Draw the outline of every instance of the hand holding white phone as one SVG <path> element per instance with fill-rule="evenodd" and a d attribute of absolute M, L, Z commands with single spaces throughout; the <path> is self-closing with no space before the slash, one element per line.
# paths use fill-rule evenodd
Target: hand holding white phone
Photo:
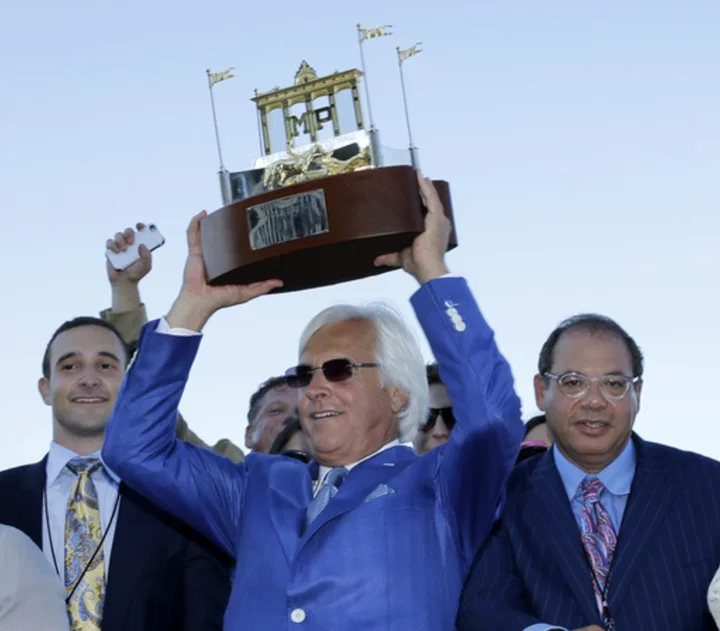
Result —
<path fill-rule="evenodd" d="M 140 259 L 139 249 L 140 245 L 145 245 L 150 252 L 160 247 L 165 243 L 165 239 L 154 224 L 150 224 L 135 232 L 134 239 L 134 243 L 123 252 L 114 252 L 108 248 L 106 251 L 106 256 L 113 268 L 118 271 L 123 271 Z"/>

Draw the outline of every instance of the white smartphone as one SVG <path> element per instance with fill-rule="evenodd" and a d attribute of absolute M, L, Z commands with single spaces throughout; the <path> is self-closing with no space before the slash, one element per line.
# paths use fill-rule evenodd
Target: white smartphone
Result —
<path fill-rule="evenodd" d="M 106 256 L 115 270 L 122 271 L 140 259 L 139 251 L 139 247 L 142 243 L 151 251 L 155 250 L 160 247 L 165 243 L 165 239 L 154 224 L 148 224 L 141 230 L 135 232 L 135 237 L 133 245 L 123 252 L 116 253 L 108 249 L 106 251 Z"/>

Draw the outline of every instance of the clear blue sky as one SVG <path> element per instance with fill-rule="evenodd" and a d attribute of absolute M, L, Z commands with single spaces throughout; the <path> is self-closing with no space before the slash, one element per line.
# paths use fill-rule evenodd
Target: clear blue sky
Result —
<path fill-rule="evenodd" d="M 393 36 L 367 42 L 366 53 L 375 120 L 386 144 L 402 149 L 407 143 L 394 49 L 423 41 L 424 52 L 405 64 L 413 127 L 425 174 L 450 181 L 461 246 L 448 257 L 452 271 L 466 275 L 514 370 L 526 418 L 535 412 L 530 385 L 539 348 L 554 324 L 572 313 L 591 310 L 612 315 L 638 339 L 648 360 L 638 431 L 645 437 L 720 457 L 717 405 L 720 347 L 718 286 L 720 278 L 720 5 L 715 0 L 570 2 L 563 0 L 330 3 L 326 4 L 213 2 L 54 3 L 7 3 L 0 26 L 0 204 L 5 219 L 0 257 L 4 295 L 0 317 L 3 341 L 0 468 L 41 459 L 50 441 L 50 413 L 36 392 L 41 356 L 49 334 L 66 318 L 95 313 L 110 303 L 103 258 L 105 238 L 136 221 L 155 222 L 168 239 L 141 291 L 152 317 L 164 314 L 178 290 L 185 253 L 184 229 L 195 211 L 218 209 L 217 164 L 205 72 L 237 66 L 237 77 L 215 87 L 227 166 L 233 170 L 247 169 L 258 151 L 252 90 L 289 84 L 303 58 L 322 74 L 360 66 L 355 27 L 393 24 Z M 294 363 L 298 334 L 311 315 L 332 302 L 390 299 L 417 325 L 407 302 L 415 283 L 400 271 L 332 288 L 269 297 L 217 315 L 210 324 L 181 407 L 193 429 L 210 442 L 226 436 L 241 444 L 248 397 L 260 381 Z"/>

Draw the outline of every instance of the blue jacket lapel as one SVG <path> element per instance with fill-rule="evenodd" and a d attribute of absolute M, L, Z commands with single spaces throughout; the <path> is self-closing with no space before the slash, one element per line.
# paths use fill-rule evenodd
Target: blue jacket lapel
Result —
<path fill-rule="evenodd" d="M 337 494 L 309 527 L 302 537 L 303 542 L 309 540 L 319 529 L 332 520 L 359 506 L 379 485 L 385 483 L 416 458 L 412 450 L 407 447 L 400 446 L 387 449 L 374 457 L 359 464 L 352 469 L 339 489 Z M 303 511 L 303 520 L 305 515 Z"/>
<path fill-rule="evenodd" d="M 120 498 L 107 583 L 108 587 L 103 614 L 103 631 L 118 631 L 123 629 L 125 614 L 129 610 L 135 589 L 140 580 L 146 563 L 153 555 L 153 549 L 158 532 L 158 518 L 155 514 L 159 512 L 151 503 L 123 484 L 120 484 Z"/>
<path fill-rule="evenodd" d="M 272 464 L 268 473 L 270 497 L 270 517 L 281 544 L 288 563 L 294 558 L 301 536 L 307 507 L 313 495 L 312 485 L 313 479 L 317 477 L 318 468 L 316 463 L 304 464 L 294 459 L 281 456 L 277 456 L 277 461 Z"/>
<path fill-rule="evenodd" d="M 659 526 L 663 523 L 664 515 L 670 505 L 674 492 L 671 476 L 667 466 L 654 450 L 653 446 L 634 435 L 637 457 L 636 470 L 619 534 L 617 547 L 611 571 L 608 598 L 611 611 L 618 608 L 627 591 L 627 587 L 632 580 L 647 553 L 648 545 L 653 539 Z"/>
<path fill-rule="evenodd" d="M 548 450 L 539 460 L 530 478 L 531 488 L 528 494 L 528 509 L 524 514 L 530 528 L 536 524 L 538 528 L 537 537 L 547 542 L 552 552 L 550 559 L 543 559 L 542 562 L 550 561 L 558 565 L 579 606 L 587 620 L 598 620 L 599 614 L 595 599 L 591 577 L 577 523 L 573 514 L 569 499 L 555 465 L 552 450 Z"/>

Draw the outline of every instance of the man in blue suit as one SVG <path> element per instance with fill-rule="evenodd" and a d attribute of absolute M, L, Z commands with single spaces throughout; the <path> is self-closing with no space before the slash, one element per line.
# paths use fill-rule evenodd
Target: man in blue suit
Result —
<path fill-rule="evenodd" d="M 239 465 L 174 439 L 174 418 L 200 339 L 198 332 L 216 309 L 247 301 L 281 284 L 276 280 L 243 287 L 208 287 L 205 281 L 198 214 L 188 228 L 189 254 L 181 293 L 166 319 L 145 325 L 136 360 L 125 381 L 109 424 L 103 456 L 133 487 L 211 538 L 237 559 L 237 571 L 224 628 L 379 631 L 445 631 L 454 625 L 462 585 L 473 559 L 502 507 L 502 491 L 519 449 L 522 432 L 519 403 L 508 364 L 500 354 L 464 280 L 450 277 L 444 261 L 451 227 L 431 182 L 418 176 L 428 209 L 425 231 L 403 252 L 378 257 L 376 264 L 403 266 L 422 286 L 411 300 L 452 396 L 457 424 L 449 442 L 422 458 L 405 446 L 427 414 L 427 386 L 423 357 L 409 328 L 388 308 L 331 307 L 314 318 L 300 338 L 300 365 L 289 372 L 289 381 L 298 389 L 300 418 L 316 459 L 309 465 L 290 458 L 252 453 Z"/>
<path fill-rule="evenodd" d="M 122 381 L 128 357 L 124 343 L 115 327 L 99 319 L 86 317 L 68 321 L 56 331 L 46 348 L 39 388 L 44 402 L 52 408 L 53 438 L 49 453 L 39 462 L 0 472 L 0 522 L 21 530 L 43 551 L 65 596 L 72 631 L 205 631 L 220 629 L 230 592 L 229 559 L 187 526 L 126 486 L 100 457 L 105 427 Z"/>
<path fill-rule="evenodd" d="M 643 356 L 635 341 L 617 323 L 603 316 L 588 314 L 573 317 L 559 325 L 542 348 L 535 384 L 537 404 L 546 414 L 548 428 L 556 444 L 544 454 L 532 457 L 518 465 L 508 481 L 507 504 L 500 524 L 480 554 L 465 587 L 457 624 L 461 631 L 545 631 L 549 629 L 614 629 L 618 631 L 703 631 L 716 628 L 708 610 L 706 595 L 712 576 L 720 562 L 720 463 L 705 457 L 643 440 L 632 431 L 642 391 Z"/>

